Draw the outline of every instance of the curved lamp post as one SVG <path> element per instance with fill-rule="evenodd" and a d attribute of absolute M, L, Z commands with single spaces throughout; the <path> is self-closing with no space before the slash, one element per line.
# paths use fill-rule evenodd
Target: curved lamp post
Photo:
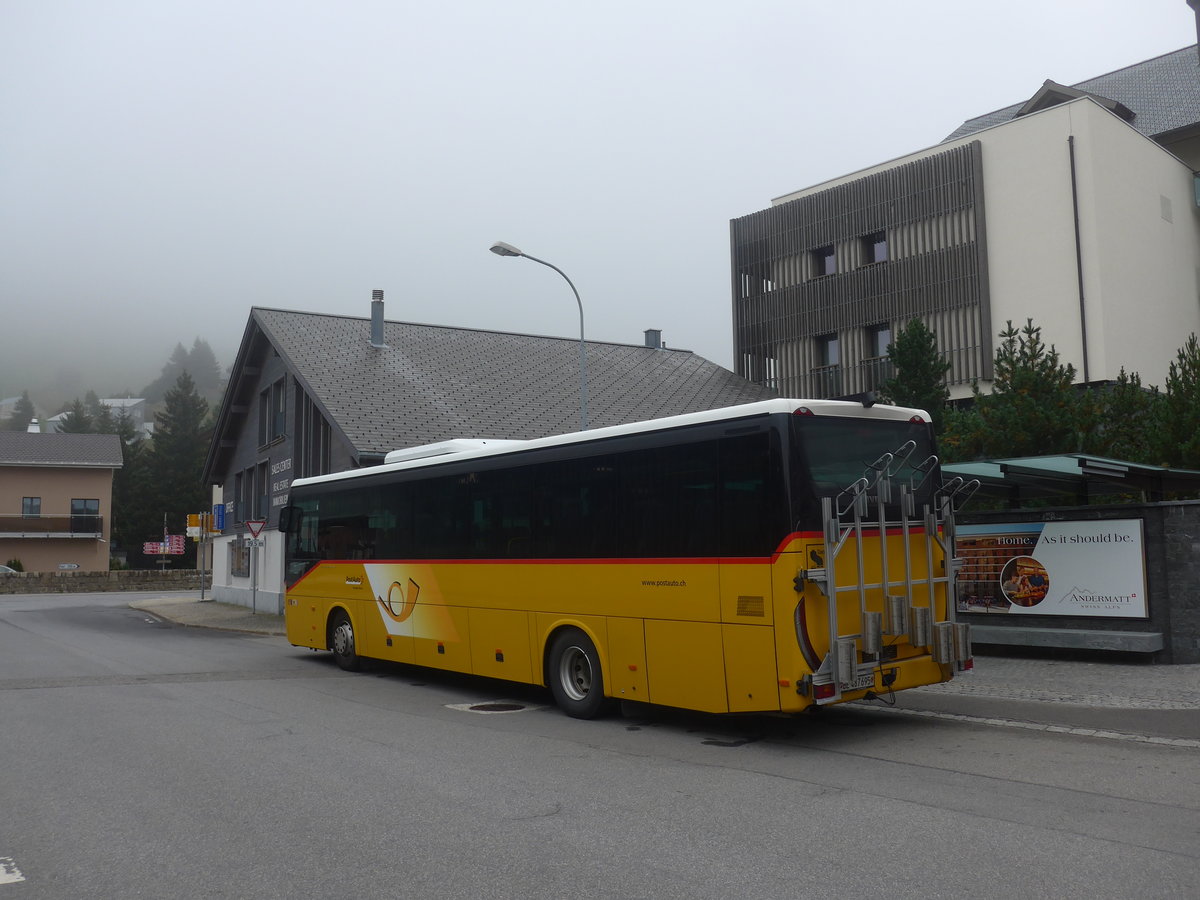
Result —
<path fill-rule="evenodd" d="M 546 261 L 527 254 L 510 244 L 498 241 L 490 247 L 491 252 L 501 256 L 514 257 L 523 257 L 552 269 L 560 275 L 566 281 L 573 291 L 579 310 L 580 327 L 579 348 L 580 388 L 580 411 L 581 431 L 588 430 L 587 415 L 587 389 L 586 366 L 584 331 L 584 313 L 579 293 L 570 279 L 561 269 Z"/>

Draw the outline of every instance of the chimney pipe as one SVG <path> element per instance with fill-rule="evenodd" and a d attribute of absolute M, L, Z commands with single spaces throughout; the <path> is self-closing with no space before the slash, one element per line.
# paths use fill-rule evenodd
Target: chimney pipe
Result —
<path fill-rule="evenodd" d="M 384 291 L 376 288 L 372 293 L 370 341 L 371 346 L 378 349 L 386 349 L 388 345 L 384 344 L 384 306 L 383 299 Z"/>
<path fill-rule="evenodd" d="M 41 433 L 41 429 L 39 421 L 36 417 L 33 417 L 27 426 L 26 433 Z"/>
<path fill-rule="evenodd" d="M 658 329 L 648 329 L 644 331 L 645 339 L 645 347 L 652 349 L 661 349 L 663 345 L 661 340 L 662 332 Z"/>

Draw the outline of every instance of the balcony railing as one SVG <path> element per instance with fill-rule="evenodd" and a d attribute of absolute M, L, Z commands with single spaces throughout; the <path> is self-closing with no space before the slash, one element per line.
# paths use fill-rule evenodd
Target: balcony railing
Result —
<path fill-rule="evenodd" d="M 809 395 L 815 399 L 821 399 L 838 396 L 843 393 L 841 368 L 837 365 L 827 365 L 811 368 L 809 375 Z"/>
<path fill-rule="evenodd" d="M 894 365 L 888 356 L 864 359 L 861 364 L 863 386 L 863 390 L 877 390 L 888 380 L 894 376 Z"/>
<path fill-rule="evenodd" d="M 0 514 L 0 537 L 9 538 L 72 538 L 95 539 L 102 537 L 103 529 L 103 517 L 99 515 L 27 516 L 16 514 Z"/>

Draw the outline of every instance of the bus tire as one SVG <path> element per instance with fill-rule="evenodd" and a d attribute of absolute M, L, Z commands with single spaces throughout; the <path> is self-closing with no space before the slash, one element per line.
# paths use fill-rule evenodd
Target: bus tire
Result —
<path fill-rule="evenodd" d="M 329 641 L 329 647 L 338 666 L 347 671 L 356 671 L 360 668 L 361 660 L 356 654 L 354 630 L 350 618 L 344 610 L 337 610 L 330 620 Z"/>
<path fill-rule="evenodd" d="M 574 627 L 557 632 L 550 646 L 547 671 L 549 686 L 557 704 L 567 715 L 575 718 L 590 719 L 602 713 L 608 706 L 604 693 L 603 678 L 600 660 L 594 644 L 586 634 Z"/>

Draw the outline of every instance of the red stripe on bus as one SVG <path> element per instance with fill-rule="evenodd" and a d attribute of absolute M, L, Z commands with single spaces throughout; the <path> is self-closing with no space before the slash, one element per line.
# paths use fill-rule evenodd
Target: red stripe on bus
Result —
<path fill-rule="evenodd" d="M 624 565 L 763 565 L 775 563 L 784 552 L 801 552 L 785 548 L 798 542 L 823 541 L 823 532 L 794 532 L 785 537 L 770 556 L 730 557 L 644 557 L 518 558 L 413 558 L 340 559 L 320 560 L 291 587 L 297 586 L 321 565 L 519 565 Z M 864 537 L 878 537 L 879 529 L 863 529 Z M 903 535 L 903 529 L 887 529 L 886 534 L 890 536 Z M 909 529 L 910 536 L 925 533 L 923 528 Z"/>

